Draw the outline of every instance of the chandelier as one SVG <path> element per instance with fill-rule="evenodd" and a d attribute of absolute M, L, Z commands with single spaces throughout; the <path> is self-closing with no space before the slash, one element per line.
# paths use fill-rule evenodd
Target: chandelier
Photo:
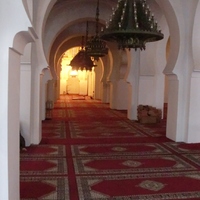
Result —
<path fill-rule="evenodd" d="M 91 59 L 90 56 L 87 55 L 87 53 L 84 48 L 84 36 L 82 36 L 82 46 L 80 51 L 79 49 L 79 51 L 71 61 L 70 64 L 72 66 L 72 70 L 86 70 L 90 71 L 93 69 L 91 68 L 95 66 L 95 65 Z M 87 39 L 87 34 L 86 37 Z"/>
<path fill-rule="evenodd" d="M 81 49 L 75 56 L 71 61 L 70 64 L 72 66 L 72 70 L 86 70 L 90 71 L 93 69 L 91 68 L 95 66 L 93 62 L 90 57 L 89 57 L 85 51 L 86 50 Z"/>
<path fill-rule="evenodd" d="M 139 47 L 140 50 L 145 50 L 145 46 L 147 42 L 152 42 L 160 40 L 164 38 L 164 36 L 158 28 L 158 25 L 154 18 L 154 16 L 151 12 L 149 7 L 146 3 L 146 0 L 118 0 L 118 3 L 116 9 L 113 9 L 113 12 L 111 18 L 107 24 L 105 29 L 101 31 L 101 38 L 105 40 L 112 41 L 117 41 L 119 49 L 129 49 L 134 48 L 136 51 Z"/>
<path fill-rule="evenodd" d="M 86 49 L 85 47 L 88 56 L 93 57 L 95 61 L 96 60 L 98 61 L 100 56 L 101 57 L 102 57 L 108 54 L 108 48 L 106 46 L 106 42 L 100 39 L 99 34 L 99 0 L 97 0 L 96 17 L 96 35 L 92 37 L 91 38 L 91 39 L 86 42 Z"/>

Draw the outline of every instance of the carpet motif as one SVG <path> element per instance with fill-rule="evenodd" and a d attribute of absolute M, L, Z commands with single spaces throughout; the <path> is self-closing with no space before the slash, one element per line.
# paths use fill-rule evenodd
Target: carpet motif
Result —
<path fill-rule="evenodd" d="M 137 161 L 131 160 L 127 160 L 123 162 L 122 161 L 122 165 L 127 166 L 132 168 L 141 166 L 142 164 L 142 163 Z"/>
<path fill-rule="evenodd" d="M 81 120 L 85 119 L 89 118 L 88 119 L 92 118 L 104 120 L 102 119 L 120 119 L 115 115 L 113 115 L 113 114 L 108 111 L 110 110 L 102 110 L 104 109 L 98 110 L 94 109 L 88 110 L 89 109 L 80 110 L 72 109 L 68 109 L 67 112 L 68 115 L 67 116 L 71 118 L 76 118 Z M 98 116 L 97 114 L 98 112 Z M 90 121 L 91 123 L 91 120 Z"/>
<path fill-rule="evenodd" d="M 70 101 L 69 103 L 68 101 L 66 107 L 69 108 L 74 108 L 78 106 L 77 105 L 78 101 L 75 102 L 77 103 L 73 103 Z M 89 106 L 88 103 L 84 103 L 82 101 L 80 105 L 78 105 L 79 108 L 87 108 Z"/>
<path fill-rule="evenodd" d="M 85 96 L 79 96 L 81 95 L 77 96 L 79 95 L 74 95 L 72 98 L 72 100 L 85 100 Z"/>
<path fill-rule="evenodd" d="M 128 121 L 129 124 L 133 124 L 131 125 L 139 130 L 141 130 L 147 135 L 153 137 L 162 137 L 166 135 L 166 127 L 165 123 L 158 123 L 149 125 L 141 124 L 135 121 Z"/>
<path fill-rule="evenodd" d="M 67 115 L 66 111 L 61 109 L 54 109 L 56 110 L 52 110 L 52 118 L 65 118 Z"/>
<path fill-rule="evenodd" d="M 185 157 L 196 164 L 200 167 L 200 155 L 198 154 L 187 154 L 183 156 L 185 156 Z"/>
<path fill-rule="evenodd" d="M 166 114 L 159 124 L 139 124 L 136 120 L 127 120 L 127 111 L 111 110 L 107 104 L 85 97 L 85 99 L 78 95 L 61 95 L 59 100 L 55 104 L 48 117 L 42 123 L 42 137 L 41 144 L 28 147 L 26 152 L 20 150 L 20 190 L 21 200 L 120 200 L 139 200 L 194 199 L 200 199 L 200 144 L 195 144 L 191 145 L 173 142 L 165 136 L 166 124 Z"/>
<path fill-rule="evenodd" d="M 85 124 L 77 121 L 75 122 L 69 122 L 69 126 L 71 135 L 71 137 L 75 138 L 79 137 L 83 138 L 92 137 L 116 137 L 114 138 L 119 137 L 144 137 L 146 136 L 136 129 L 130 126 L 126 123 L 122 121 L 110 121 L 110 123 L 96 122 L 95 122 L 88 124 L 89 123 Z M 117 129 L 116 127 L 116 122 L 118 125 Z"/>
<path fill-rule="evenodd" d="M 181 199 L 200 198 L 200 185 L 199 174 L 196 172 L 185 173 L 181 172 L 182 173 L 167 173 L 145 174 L 134 174 L 118 175 L 96 176 L 87 176 L 77 177 L 77 181 L 79 194 L 79 199 L 96 200 L 106 200 L 113 199 L 117 200 L 126 199 L 132 199 L 136 200 L 143 199 L 141 200 L 148 199 L 156 200 L 167 199 Z M 195 186 L 192 188 L 187 188 L 187 192 L 185 186 L 191 184 Z M 179 184 L 180 182 L 185 184 Z M 196 175 L 198 178 L 197 180 Z"/>
<path fill-rule="evenodd" d="M 46 200 L 65 200 L 70 199 L 69 196 L 69 189 L 68 182 L 67 178 L 63 177 L 21 177 L 20 180 L 20 192 L 21 196 L 20 200 Z"/>
<path fill-rule="evenodd" d="M 127 118 L 127 110 L 116 110 L 118 111 L 114 110 L 112 110 L 110 111 L 119 117 L 121 117 L 125 119 Z"/>
<path fill-rule="evenodd" d="M 56 122 L 58 121 L 52 121 L 52 119 L 50 123 L 43 123 L 42 130 L 42 134 L 43 138 L 66 138 L 66 122 L 64 121 Z"/>
<path fill-rule="evenodd" d="M 126 144 L 106 144 L 86 145 L 72 145 L 71 148 L 73 157 L 74 156 L 93 156 L 118 155 L 140 155 L 159 154 L 169 154 L 170 152 L 165 148 L 162 145 L 154 143 L 152 145 L 151 143 L 145 144 L 141 143 L 135 144 L 128 143 Z"/>
<path fill-rule="evenodd" d="M 200 145 L 198 144 L 188 144 L 180 142 L 176 143 L 177 142 L 168 142 L 166 143 L 165 144 L 165 145 L 172 149 L 174 151 L 178 153 L 200 153 Z"/>
<path fill-rule="evenodd" d="M 65 121 L 61 120 L 63 121 L 59 121 L 53 120 L 52 121 L 48 122 L 50 121 L 43 121 L 42 123 L 42 127 L 43 129 L 51 127 L 55 128 L 59 128 L 65 125 Z"/>
<path fill-rule="evenodd" d="M 149 190 L 157 192 L 158 191 L 164 188 L 165 186 L 165 185 L 159 182 L 148 180 L 144 180 L 146 181 L 142 181 L 139 185 L 139 187 Z"/>
<path fill-rule="evenodd" d="M 122 147 L 118 146 L 119 147 L 114 147 L 113 146 L 112 151 L 120 152 L 124 152 L 127 151 L 127 148 Z"/>
<path fill-rule="evenodd" d="M 63 101 L 56 101 L 54 104 L 54 109 L 56 109 L 65 108 L 66 106 L 65 102 Z"/>
<path fill-rule="evenodd" d="M 23 175 L 27 175 L 52 174 L 67 174 L 67 170 L 66 159 L 64 158 L 45 158 L 45 161 L 44 158 L 21 158 L 20 161 L 20 174 Z"/>
<path fill-rule="evenodd" d="M 151 155 L 147 156 L 139 156 L 141 157 L 135 156 L 126 156 L 94 157 L 90 158 L 86 157 L 82 157 L 74 158 L 74 166 L 76 174 L 101 174 L 128 173 L 151 172 L 184 171 L 192 170 L 196 169 L 196 168 L 178 157 L 173 155 L 164 155 L 160 156 L 156 155 Z"/>
<path fill-rule="evenodd" d="M 27 158 L 34 157 L 62 157 L 66 156 L 65 150 L 65 146 L 63 145 L 39 145 L 41 146 L 36 145 L 32 145 L 28 147 L 27 146 L 26 151 L 22 151 L 21 153 L 21 157 L 29 157 Z"/>

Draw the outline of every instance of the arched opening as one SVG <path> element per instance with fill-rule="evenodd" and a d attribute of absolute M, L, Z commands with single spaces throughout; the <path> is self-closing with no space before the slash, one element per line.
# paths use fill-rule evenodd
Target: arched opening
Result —
<path fill-rule="evenodd" d="M 60 62 L 61 67 L 60 76 L 60 94 L 74 94 L 78 95 L 89 96 L 93 97 L 91 93 L 88 91 L 94 91 L 95 79 L 95 75 L 94 68 L 90 71 L 83 69 L 85 70 L 73 70 L 71 65 L 70 64 L 71 61 L 78 52 L 79 52 L 80 48 L 78 47 L 74 47 L 64 52 L 63 56 L 62 54 L 61 64 Z"/>

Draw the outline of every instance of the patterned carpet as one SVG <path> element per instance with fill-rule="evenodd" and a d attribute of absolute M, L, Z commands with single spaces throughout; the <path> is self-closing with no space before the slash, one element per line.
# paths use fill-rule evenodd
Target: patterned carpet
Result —
<path fill-rule="evenodd" d="M 200 144 L 191 144 L 177 143 L 170 140 L 165 137 L 166 122 L 166 112 L 164 119 L 158 124 L 140 124 L 136 121 L 131 121 L 126 118 L 126 111 L 109 110 L 109 105 L 86 97 L 74 95 L 69 96 L 65 95 L 61 95 L 59 100 L 55 104 L 53 110 L 48 110 L 46 119 L 42 125 L 42 140 L 40 145 L 32 145 L 20 153 L 20 190 L 21 200 L 131 200 L 191 199 L 200 199 Z"/>

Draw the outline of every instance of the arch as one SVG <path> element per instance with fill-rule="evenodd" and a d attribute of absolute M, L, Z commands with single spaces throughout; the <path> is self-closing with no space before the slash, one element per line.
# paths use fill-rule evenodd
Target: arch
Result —
<path fill-rule="evenodd" d="M 87 19 L 85 17 L 84 21 L 79 22 L 75 21 L 71 26 L 69 26 L 58 35 L 52 45 L 49 51 L 49 60 L 52 60 L 53 55 L 55 55 L 67 44 L 69 40 L 74 41 L 75 45 L 78 44 L 78 46 L 81 46 L 81 38 L 82 36 L 86 36 L 86 21 Z M 91 31 L 91 27 L 95 27 L 95 26 L 94 22 L 88 21 L 89 31 L 89 36 L 92 34 L 94 34 L 94 30 Z"/>
<path fill-rule="evenodd" d="M 165 68 L 163 72 L 166 74 L 173 74 L 174 72 L 174 68 L 177 61 L 178 56 L 179 52 L 180 42 L 180 33 L 178 21 L 177 16 L 174 9 L 174 2 L 170 0 L 164 1 L 155 0 L 162 10 L 166 18 L 167 23 L 169 28 L 169 32 L 171 39 L 169 55 L 169 59 L 168 60 Z"/>
<path fill-rule="evenodd" d="M 60 32 L 67 28 L 66 25 L 71 26 L 74 22 L 81 19 L 85 19 L 85 21 L 88 19 L 95 19 L 96 1 L 86 0 L 84 0 L 80 3 L 86 5 L 83 7 L 78 6 L 79 2 L 71 1 L 64 4 L 59 4 L 53 8 L 48 18 L 45 29 L 44 45 L 45 49 L 45 53 L 48 57 L 49 53 L 49 50 L 51 47 L 56 38 Z M 109 17 L 108 15 L 111 11 L 112 7 L 105 2 L 104 2 L 100 4 L 100 21 L 104 21 L 108 19 Z M 75 14 L 73 13 L 76 12 Z"/>
<path fill-rule="evenodd" d="M 8 166 L 2 165 L 2 169 L 7 169 L 4 170 L 4 174 L 1 179 L 5 185 L 5 178 L 8 183 L 3 192 L 0 192 L 2 196 L 3 195 L 8 195 L 10 199 L 18 199 L 19 195 L 18 187 L 19 185 L 19 165 L 16 163 L 19 163 L 19 141 L 20 119 L 20 108 L 19 110 L 20 104 L 20 62 L 21 56 L 24 52 L 24 49 L 27 44 L 35 40 L 32 33 L 33 33 L 29 27 L 29 31 L 20 31 L 16 33 L 13 39 L 13 46 L 9 49 L 8 53 L 7 74 L 4 75 L 8 77 L 8 83 L 5 89 L 8 93 L 4 97 L 7 101 L 5 108 L 7 113 L 6 122 L 2 121 L 5 125 L 1 129 L 6 129 L 5 134 L 6 139 L 2 138 L 4 145 L 7 145 L 6 152 L 2 147 L 2 151 L 5 155 L 4 162 Z M 1 199 L 9 199 L 5 196 Z M 8 170 L 8 175 L 5 171 Z M 6 153 L 9 152 L 9 154 Z"/>
<path fill-rule="evenodd" d="M 11 48 L 15 49 L 18 53 L 22 55 L 25 47 L 26 45 L 27 44 L 31 42 L 35 41 L 36 37 L 37 38 L 36 34 L 32 28 L 28 28 L 28 31 L 21 31 L 17 33 L 14 37 L 13 42 L 13 47 Z"/>

